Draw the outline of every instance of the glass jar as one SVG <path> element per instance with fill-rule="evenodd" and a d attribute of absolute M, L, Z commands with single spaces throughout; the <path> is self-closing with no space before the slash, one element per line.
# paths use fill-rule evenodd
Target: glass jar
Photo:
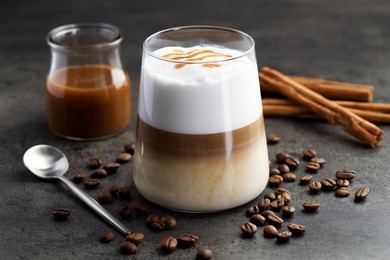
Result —
<path fill-rule="evenodd" d="M 249 35 L 233 29 L 208 26 L 190 26 L 165 30 L 152 35 L 144 41 L 136 135 L 135 166 L 133 174 L 135 184 L 139 192 L 150 201 L 170 209 L 189 212 L 208 212 L 226 210 L 246 203 L 256 198 L 266 186 L 269 174 L 269 164 L 256 59 L 253 40 Z"/>
<path fill-rule="evenodd" d="M 118 28 L 112 25 L 100 23 L 96 24 L 71 24 L 58 27 L 49 32 L 47 42 L 51 49 L 51 64 L 46 83 L 46 93 L 47 113 L 49 125 L 52 131 L 59 136 L 75 140 L 86 140 L 106 138 L 119 133 L 127 127 L 130 121 L 131 113 L 131 89 L 129 76 L 124 70 L 120 56 L 120 44 L 123 38 Z"/>

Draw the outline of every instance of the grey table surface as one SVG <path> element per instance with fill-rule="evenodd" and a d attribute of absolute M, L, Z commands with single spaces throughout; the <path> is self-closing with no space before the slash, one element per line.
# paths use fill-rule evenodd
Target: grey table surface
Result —
<path fill-rule="evenodd" d="M 70 161 L 69 178 L 76 170 L 87 171 L 86 164 L 90 157 L 98 155 L 106 162 L 114 160 L 116 154 L 122 151 L 124 144 L 134 142 L 140 66 L 143 40 L 149 35 L 159 30 L 182 25 L 207 24 L 232 27 L 246 32 L 255 38 L 258 65 L 274 67 L 287 74 L 320 77 L 328 79 L 375 85 L 375 102 L 390 102 L 390 2 L 386 0 L 333 0 L 325 1 L 313 0 L 267 1 L 263 0 L 223 1 L 208 0 L 186 1 L 181 0 L 161 1 L 140 0 L 128 1 L 43 1 L 1 0 L 0 5 L 0 232 L 0 259 L 120 259 L 130 258 L 119 253 L 119 244 L 125 239 L 115 231 L 116 239 L 107 245 L 97 241 L 101 233 L 111 228 L 59 183 L 42 181 L 29 173 L 22 163 L 23 152 L 31 146 L 43 143 L 53 145 L 64 151 Z M 308 194 L 306 187 L 293 182 L 283 185 L 292 192 L 297 212 L 290 221 L 305 224 L 308 228 L 305 235 L 282 245 L 263 237 L 261 229 L 252 240 L 241 237 L 240 223 L 247 220 L 244 210 L 259 200 L 225 212 L 207 214 L 190 214 L 174 212 L 150 204 L 149 212 L 174 215 L 179 222 L 175 230 L 156 233 L 151 231 L 144 225 L 144 217 L 138 216 L 122 221 L 130 230 L 144 232 L 146 236 L 136 255 L 130 257 L 136 259 L 194 259 L 198 248 L 205 247 L 211 248 L 216 259 L 388 259 L 390 252 L 390 232 L 389 125 L 379 125 L 385 131 L 385 139 L 377 149 L 370 149 L 349 136 L 338 127 L 330 125 L 321 120 L 276 118 L 266 117 L 265 121 L 267 133 L 277 133 L 283 137 L 279 144 L 269 146 L 269 156 L 273 161 L 276 152 L 285 151 L 297 157 L 307 148 L 315 148 L 328 162 L 314 178 L 333 177 L 336 170 L 343 168 L 355 169 L 357 176 L 351 187 L 352 191 L 361 186 L 370 186 L 369 198 L 363 203 L 355 203 L 352 196 L 337 199 L 332 192 L 323 192 L 315 196 Z M 54 136 L 47 126 L 44 96 L 45 77 L 50 63 L 49 49 L 45 42 L 46 33 L 56 26 L 77 22 L 105 22 L 114 24 L 121 28 L 125 36 L 122 48 L 122 58 L 131 77 L 133 110 L 132 123 L 124 133 L 108 140 L 93 142 L 72 142 Z M 146 201 L 137 193 L 132 180 L 132 162 L 122 166 L 117 174 L 103 180 L 102 187 L 114 184 L 131 187 L 133 197 L 129 200 L 119 200 L 108 206 L 108 210 L 117 216 L 119 207 Z M 159 247 L 160 238 L 167 235 L 176 236 L 183 233 L 193 233 L 199 236 L 199 243 L 194 247 L 177 251 L 169 255 L 163 254 Z M 50 212 L 57 207 L 71 208 L 71 217 L 65 222 L 54 221 Z M 309 199 L 321 201 L 321 209 L 315 214 L 302 213 L 302 202 Z M 295 172 L 301 177 L 305 170 L 302 166 Z M 97 190 L 89 192 L 93 196 L 97 195 Z"/>

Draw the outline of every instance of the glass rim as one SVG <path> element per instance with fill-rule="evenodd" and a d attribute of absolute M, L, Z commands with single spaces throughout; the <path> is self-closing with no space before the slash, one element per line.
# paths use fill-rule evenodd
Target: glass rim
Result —
<path fill-rule="evenodd" d="M 110 24 L 104 23 L 73 23 L 59 26 L 49 31 L 49 32 L 46 38 L 46 41 L 49 46 L 55 49 L 64 50 L 72 50 L 93 49 L 97 49 L 107 47 L 117 46 L 123 39 L 123 35 L 118 27 Z M 64 45 L 53 38 L 61 33 L 63 33 L 85 29 L 92 29 L 90 28 L 103 29 L 107 29 L 115 33 L 115 37 L 110 40 L 99 42 L 94 44 L 74 45 L 68 46 L 70 45 Z"/>
<path fill-rule="evenodd" d="M 246 56 L 255 49 L 255 42 L 253 38 L 248 34 L 242 31 L 235 29 L 227 27 L 220 26 L 206 25 L 192 25 L 188 26 L 184 26 L 174 27 L 158 31 L 146 38 L 143 44 L 143 48 L 146 53 L 155 58 L 164 61 L 181 64 L 204 64 L 212 62 L 213 63 L 219 63 L 238 59 Z M 158 35 L 169 32 L 173 31 L 186 30 L 191 30 L 194 29 L 207 29 L 212 30 L 227 31 L 239 34 L 243 36 L 249 40 L 251 47 L 247 50 L 239 54 L 232 57 L 217 60 L 197 61 L 182 61 L 167 59 L 155 54 L 151 50 L 147 48 L 147 42 L 154 38 Z"/>

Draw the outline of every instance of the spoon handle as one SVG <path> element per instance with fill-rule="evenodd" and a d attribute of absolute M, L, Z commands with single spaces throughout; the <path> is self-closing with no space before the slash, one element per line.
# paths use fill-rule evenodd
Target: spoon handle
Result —
<path fill-rule="evenodd" d="M 75 184 L 68 179 L 62 176 L 58 177 L 75 195 L 97 213 L 104 219 L 111 224 L 118 230 L 124 234 L 124 235 L 128 235 L 130 232 L 122 223 L 113 216 L 103 207 L 93 198 L 82 190 L 78 188 Z"/>

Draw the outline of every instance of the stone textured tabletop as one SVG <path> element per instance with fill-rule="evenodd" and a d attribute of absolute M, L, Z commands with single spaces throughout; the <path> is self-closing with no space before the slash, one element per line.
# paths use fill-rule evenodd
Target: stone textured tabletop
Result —
<path fill-rule="evenodd" d="M 0 259 L 123 259 L 128 257 L 120 254 L 119 245 L 125 238 L 114 230 L 115 240 L 108 244 L 99 243 L 99 237 L 104 231 L 112 229 L 59 183 L 40 180 L 28 172 L 22 162 L 23 153 L 31 146 L 44 143 L 56 146 L 66 154 L 71 164 L 67 178 L 77 171 L 89 172 L 86 167 L 89 157 L 98 156 L 105 162 L 114 160 L 125 144 L 134 142 L 140 66 L 143 40 L 149 35 L 161 29 L 184 25 L 205 24 L 231 27 L 247 32 L 255 39 L 258 67 L 269 66 L 291 75 L 310 76 L 376 86 L 374 101 L 390 103 L 390 2 L 385 0 L 340 0 L 318 1 L 298 0 L 268 1 L 264 0 L 186 1 L 181 0 L 161 1 L 142 0 L 124 1 L 59 1 L 39 0 L 35 1 L 1 0 L 0 5 L 0 184 Z M 336 198 L 333 192 L 322 192 L 317 195 L 308 194 L 307 187 L 296 182 L 283 184 L 292 194 L 297 211 L 290 221 L 307 225 L 307 233 L 284 244 L 263 237 L 261 228 L 253 238 L 243 238 L 239 225 L 248 219 L 245 215 L 246 208 L 258 202 L 260 198 L 243 206 L 223 212 L 208 214 L 191 214 L 172 212 L 149 203 L 149 213 L 170 214 L 179 221 L 174 231 L 152 232 L 146 227 L 143 216 L 135 215 L 122 221 L 130 230 L 143 232 L 146 236 L 133 259 L 195 259 L 198 248 L 209 247 L 213 252 L 214 259 L 388 259 L 390 252 L 390 232 L 389 125 L 379 125 L 385 132 L 385 139 L 377 149 L 368 148 L 346 134 L 340 127 L 329 125 L 322 120 L 310 118 L 267 118 L 265 120 L 267 133 L 277 133 L 283 138 L 279 143 L 268 147 L 270 159 L 274 161 L 276 152 L 285 151 L 300 159 L 304 149 L 315 148 L 327 162 L 315 176 L 317 180 L 327 177 L 333 178 L 338 169 L 349 168 L 356 171 L 356 177 L 350 186 L 353 193 L 359 186 L 369 186 L 370 194 L 363 203 L 354 202 L 353 194 L 345 198 Z M 79 22 L 104 22 L 114 24 L 121 28 L 125 37 L 122 47 L 122 58 L 131 77 L 133 110 L 131 124 L 123 134 L 107 140 L 92 142 L 76 142 L 64 140 L 53 135 L 47 125 L 44 95 L 45 76 L 48 71 L 50 60 L 49 49 L 45 42 L 46 33 L 56 26 Z M 137 193 L 132 180 L 132 161 L 121 167 L 118 173 L 103 180 L 102 187 L 114 185 L 131 187 L 131 200 L 120 199 L 105 207 L 119 218 L 117 211 L 123 205 L 132 206 L 139 202 L 147 202 Z M 199 236 L 199 241 L 194 247 L 178 250 L 168 256 L 160 250 L 160 239 L 167 235 L 177 236 L 183 233 L 192 233 Z M 71 208 L 69 220 L 60 222 L 54 220 L 50 212 L 57 207 Z M 308 199 L 320 201 L 321 207 L 317 213 L 309 214 L 302 211 L 302 203 Z M 303 165 L 294 172 L 300 177 L 306 172 Z M 87 191 L 96 198 L 99 190 Z M 280 230 L 287 229 L 284 223 Z M 265 192 L 273 190 L 268 186 Z"/>

